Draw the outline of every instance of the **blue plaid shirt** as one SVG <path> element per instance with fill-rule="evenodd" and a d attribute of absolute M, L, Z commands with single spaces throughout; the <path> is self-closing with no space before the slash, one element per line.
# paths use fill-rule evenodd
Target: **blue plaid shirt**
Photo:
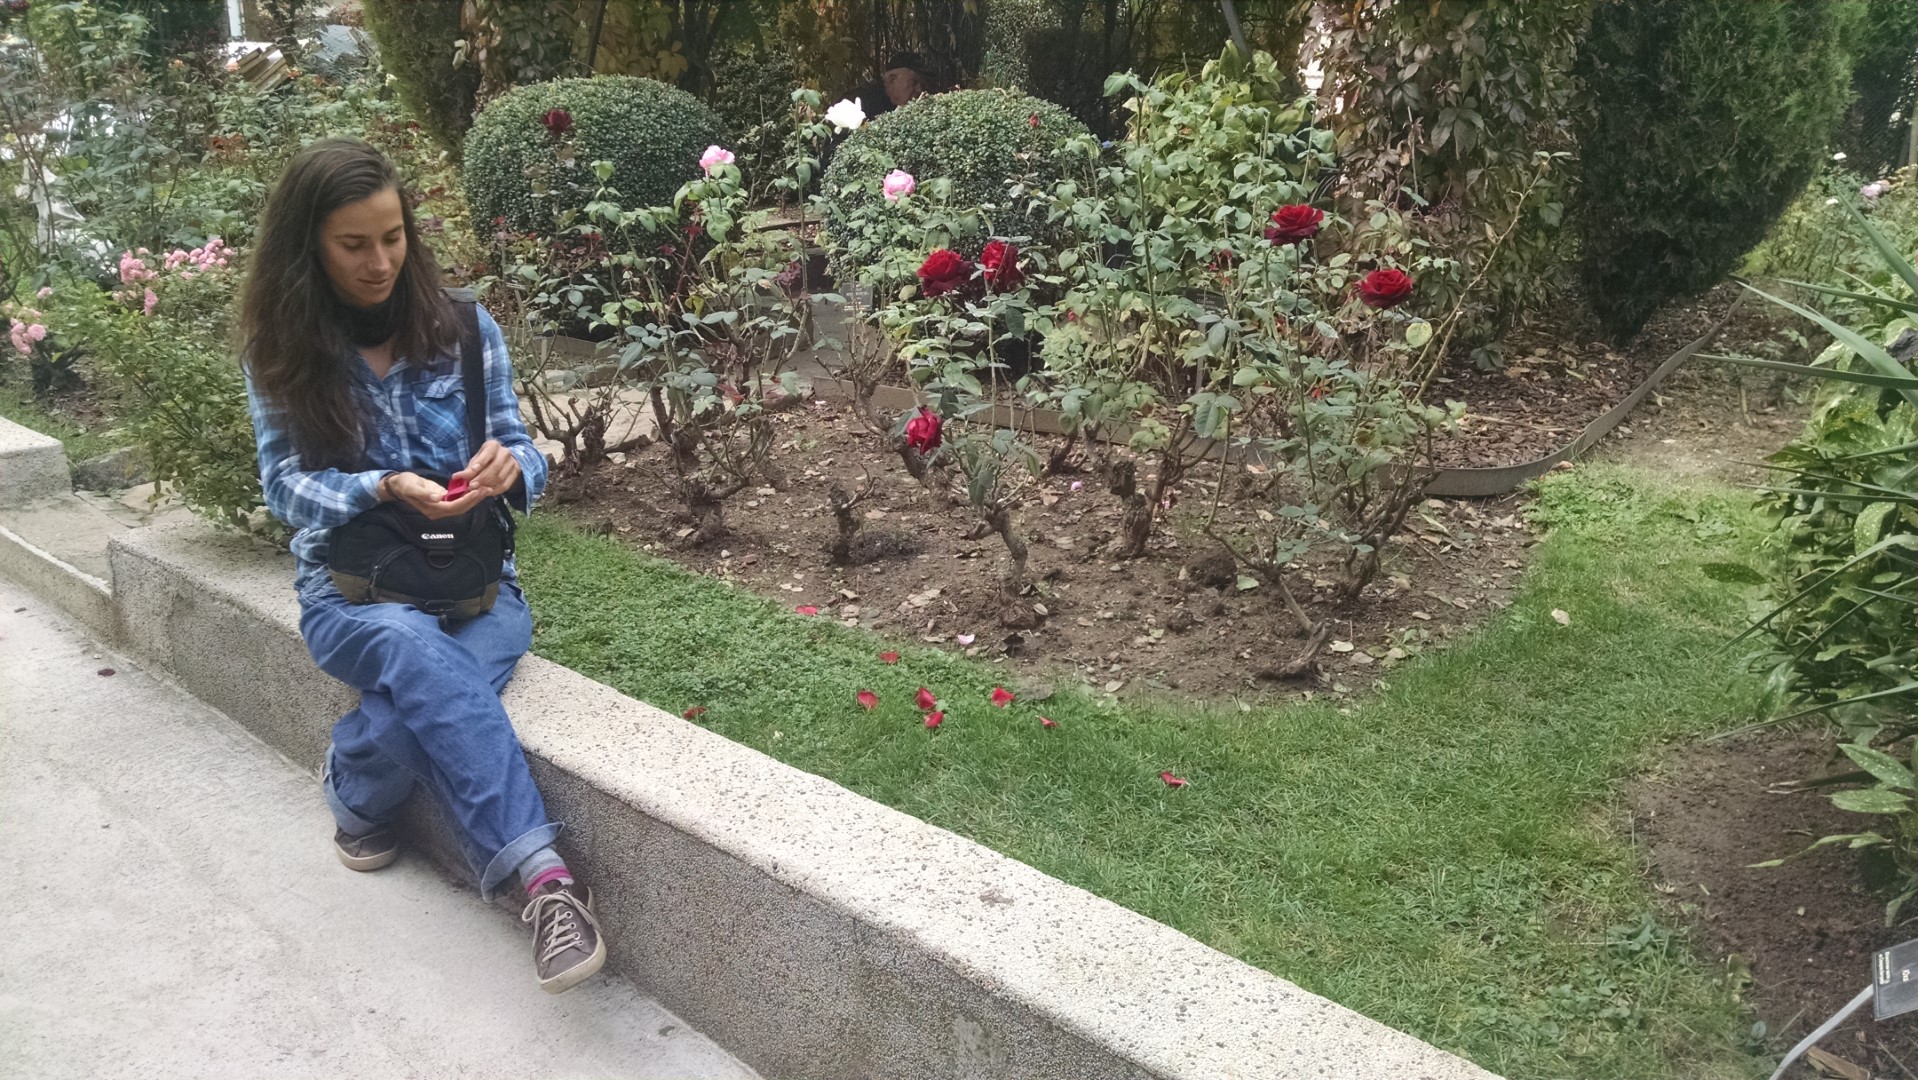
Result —
<path fill-rule="evenodd" d="M 414 366 L 397 356 L 385 378 L 379 378 L 356 352 L 352 369 L 355 392 L 373 422 L 366 426 L 366 459 L 372 467 L 362 471 L 304 469 L 280 410 L 263 400 L 248 378 L 247 389 L 265 501 L 270 514 L 297 530 L 289 546 L 298 561 L 296 589 L 302 589 L 325 569 L 329 531 L 377 504 L 376 486 L 383 476 L 398 471 L 431 472 L 446 477 L 464 468 L 471 457 L 465 445 L 466 404 L 456 344 L 439 364 Z M 545 485 L 548 464 L 525 430 L 513 384 L 510 361 L 502 331 L 484 306 L 478 308 L 486 392 L 486 438 L 498 441 L 519 463 L 523 483 L 507 496 L 512 506 L 527 513 Z"/>

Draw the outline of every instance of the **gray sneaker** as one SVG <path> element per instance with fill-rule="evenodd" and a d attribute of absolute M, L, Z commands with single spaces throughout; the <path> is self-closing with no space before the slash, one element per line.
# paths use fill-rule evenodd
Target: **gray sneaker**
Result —
<path fill-rule="evenodd" d="M 547 992 L 556 994 L 571 988 L 599 971 L 605 963 L 606 949 L 593 908 L 592 894 L 588 888 L 578 883 L 564 884 L 549 881 L 531 898 L 522 912 L 522 921 L 533 926 L 536 974 L 540 987 Z"/>
<path fill-rule="evenodd" d="M 335 841 L 336 851 L 343 864 L 356 871 L 373 871 L 389 865 L 397 858 L 400 849 L 397 833 L 392 827 L 382 827 L 360 837 L 336 829 Z"/>

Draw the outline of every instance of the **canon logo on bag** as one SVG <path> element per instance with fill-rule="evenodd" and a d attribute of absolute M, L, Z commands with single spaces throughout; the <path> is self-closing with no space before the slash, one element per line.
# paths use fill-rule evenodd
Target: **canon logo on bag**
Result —
<path fill-rule="evenodd" d="M 447 533 L 434 534 L 428 533 L 419 535 L 422 540 L 436 540 L 453 539 L 455 534 Z"/>

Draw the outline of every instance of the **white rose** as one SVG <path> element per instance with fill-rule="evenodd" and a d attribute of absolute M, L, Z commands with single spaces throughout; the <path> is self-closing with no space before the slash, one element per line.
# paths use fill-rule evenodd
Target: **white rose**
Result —
<path fill-rule="evenodd" d="M 827 121 L 840 129 L 850 131 L 858 128 L 866 121 L 866 115 L 862 107 L 862 99 L 856 98 L 837 102 L 827 110 L 825 117 Z"/>

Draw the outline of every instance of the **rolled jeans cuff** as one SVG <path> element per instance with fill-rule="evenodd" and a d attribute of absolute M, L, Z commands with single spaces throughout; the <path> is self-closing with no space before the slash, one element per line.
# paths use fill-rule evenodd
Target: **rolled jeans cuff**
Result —
<path fill-rule="evenodd" d="M 562 830 L 562 823 L 553 822 L 533 829 L 508 842 L 489 862 L 481 876 L 480 887 L 483 899 L 490 901 L 497 886 L 512 874 L 519 864 L 535 852 L 552 844 Z"/>
<path fill-rule="evenodd" d="M 377 830 L 383 823 L 369 821 L 352 810 L 341 800 L 334 788 L 331 777 L 329 749 L 329 762 L 322 775 L 322 786 L 324 798 L 340 829 L 355 836 L 363 836 Z"/>

